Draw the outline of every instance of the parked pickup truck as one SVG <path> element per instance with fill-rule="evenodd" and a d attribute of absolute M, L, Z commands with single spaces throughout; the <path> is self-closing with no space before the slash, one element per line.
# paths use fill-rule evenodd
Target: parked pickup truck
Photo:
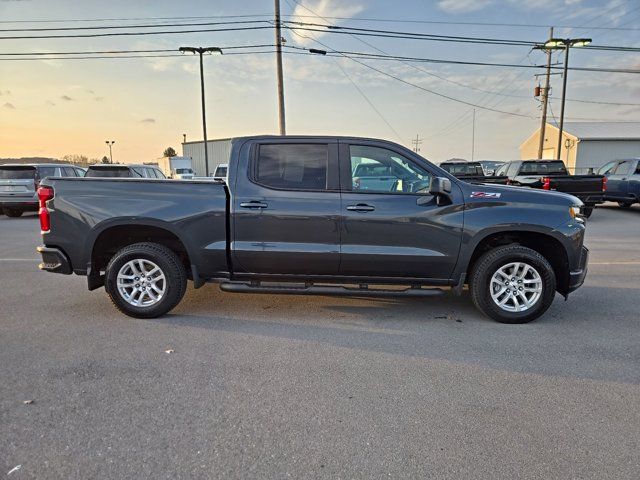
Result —
<path fill-rule="evenodd" d="M 470 183 L 482 183 L 505 184 L 507 183 L 508 177 L 500 175 L 485 175 L 483 165 L 479 162 L 458 162 L 448 161 L 440 164 L 440 167 L 453 175 L 457 178 Z"/>
<path fill-rule="evenodd" d="M 640 158 L 635 159 L 615 160 L 604 165 L 598 169 L 598 173 L 604 175 L 607 180 L 607 189 L 605 193 L 605 200 L 618 202 L 619 206 L 623 208 L 629 208 L 632 204 L 640 202 Z"/>
<path fill-rule="evenodd" d="M 592 214 L 594 206 L 604 202 L 604 193 L 607 187 L 607 183 L 604 175 L 573 175 L 569 174 L 563 161 L 559 160 L 525 160 L 511 162 L 505 170 L 509 185 L 523 186 L 540 189 L 567 193 L 579 198 L 584 203 L 582 214 L 588 218 Z"/>
<path fill-rule="evenodd" d="M 392 296 L 425 296 L 442 294 L 445 286 L 459 293 L 468 284 L 474 304 L 489 317 L 505 323 L 524 323 L 539 317 L 550 306 L 556 291 L 565 297 L 583 283 L 586 274 L 588 251 L 583 245 L 585 226 L 580 214 L 581 200 L 565 194 L 494 185 L 472 185 L 459 180 L 408 149 L 386 141 L 358 138 L 298 136 L 259 136 L 233 139 L 226 182 L 149 180 L 126 178 L 46 179 L 39 189 L 41 227 L 44 244 L 38 248 L 43 260 L 39 268 L 56 273 L 86 275 L 90 291 L 103 286 L 117 308 L 125 314 L 141 318 L 157 317 L 173 309 L 184 295 L 188 278 L 197 289 L 207 282 L 218 282 L 226 292 Z M 355 166 L 363 163 L 384 166 L 400 175 L 395 182 L 364 189 L 353 181 Z"/>

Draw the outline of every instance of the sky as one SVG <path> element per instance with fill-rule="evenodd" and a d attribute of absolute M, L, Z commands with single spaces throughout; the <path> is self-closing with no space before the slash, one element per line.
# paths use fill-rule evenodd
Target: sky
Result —
<path fill-rule="evenodd" d="M 164 49 L 174 52 L 181 46 L 222 46 L 224 54 L 204 57 L 208 138 L 278 133 L 274 53 L 235 55 L 227 47 L 274 43 L 273 29 L 155 35 L 49 39 L 11 39 L 5 37 L 89 33 L 85 31 L 6 31 L 20 29 L 263 20 L 273 13 L 273 1 L 159 0 L 0 0 L 0 71 L 0 158 L 31 156 L 61 157 L 70 153 L 98 159 L 109 152 L 105 140 L 114 140 L 114 162 L 144 162 L 156 160 L 167 146 L 180 151 L 184 133 L 189 141 L 202 139 L 198 56 L 53 60 L 11 60 L 7 53 Z M 287 133 L 369 136 L 388 139 L 410 147 L 417 134 L 422 139 L 420 154 L 437 162 L 450 158 L 472 158 L 473 103 L 476 107 L 474 159 L 519 159 L 518 146 L 540 125 L 540 102 L 532 97 L 539 69 L 364 60 L 328 56 L 287 54 L 283 56 Z M 593 44 L 640 47 L 640 2 L 631 0 L 282 0 L 282 13 L 287 20 L 455 36 L 472 36 L 544 42 L 549 34 L 548 25 L 556 25 L 555 36 L 593 37 Z M 332 33 L 284 30 L 283 36 L 289 46 L 464 61 L 532 65 L 545 64 L 546 54 L 526 46 L 485 45 L 344 35 Z M 568 78 L 568 99 L 624 103 L 637 105 L 609 105 L 569 101 L 565 116 L 571 120 L 640 121 L 640 75 L 631 74 L 571 71 Z M 640 53 L 571 49 L 570 67 L 640 68 Z M 558 116 L 561 78 L 552 76 L 552 113 Z M 101 30 L 105 32 L 175 30 L 189 28 L 167 26 L 160 28 Z M 528 26 L 472 25 L 479 23 L 526 24 Z"/>

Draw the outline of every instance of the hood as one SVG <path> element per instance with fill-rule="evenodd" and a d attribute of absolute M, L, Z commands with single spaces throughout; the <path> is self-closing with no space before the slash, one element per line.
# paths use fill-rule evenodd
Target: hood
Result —
<path fill-rule="evenodd" d="M 477 184 L 459 183 L 465 195 L 465 203 L 484 202 L 490 201 L 503 202 L 514 202 L 543 204 L 571 207 L 569 206 L 582 206 L 581 200 L 572 195 L 555 191 L 542 190 L 526 187 L 489 184 Z"/>

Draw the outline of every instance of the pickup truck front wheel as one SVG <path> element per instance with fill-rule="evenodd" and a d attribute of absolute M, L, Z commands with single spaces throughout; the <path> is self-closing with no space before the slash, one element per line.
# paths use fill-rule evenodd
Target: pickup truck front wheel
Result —
<path fill-rule="evenodd" d="M 184 266 L 176 254 L 165 246 L 154 243 L 137 243 L 123 248 L 112 257 L 106 269 L 105 288 L 115 306 L 126 315 L 137 318 L 156 318 L 172 310 L 181 300 L 186 290 L 187 275 Z"/>
<path fill-rule="evenodd" d="M 475 264 L 470 280 L 470 288 L 473 301 L 477 308 L 486 315 L 499 322 L 512 324 L 527 323 L 541 316 L 550 306 L 555 295 L 556 281 L 553 269 L 547 260 L 537 252 L 531 249 L 517 245 L 496 248 L 482 255 Z"/>

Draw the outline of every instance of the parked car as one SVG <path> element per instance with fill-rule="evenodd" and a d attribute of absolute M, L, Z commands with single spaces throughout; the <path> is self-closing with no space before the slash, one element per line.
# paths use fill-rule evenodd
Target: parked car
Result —
<path fill-rule="evenodd" d="M 634 203 L 640 202 L 640 158 L 631 159 L 617 160 L 609 162 L 598 169 L 598 173 L 605 176 L 607 180 L 607 188 L 604 196 L 605 200 L 618 202 L 619 206 L 624 208 L 628 208 Z"/>
<path fill-rule="evenodd" d="M 583 283 L 587 269 L 588 250 L 583 246 L 585 224 L 579 213 L 582 202 L 571 195 L 496 185 L 474 185 L 463 182 L 408 149 L 387 141 L 360 138 L 300 136 L 260 136 L 237 138 L 232 141 L 227 184 L 207 181 L 150 181 L 118 178 L 97 180 L 47 179 L 38 191 L 43 213 L 40 218 L 44 244 L 38 248 L 43 260 L 39 268 L 55 273 L 87 275 L 89 290 L 104 286 L 115 306 L 126 315 L 142 318 L 159 317 L 174 308 L 184 295 L 188 278 L 197 289 L 207 282 L 219 282 L 221 289 L 228 292 L 380 296 L 430 296 L 444 293 L 442 289 L 425 287 L 450 287 L 459 294 L 468 283 L 473 301 L 482 312 L 502 323 L 526 323 L 545 313 L 557 291 L 565 297 Z M 360 164 L 379 167 L 400 176 L 397 182 L 359 183 L 354 181 Z M 375 287 L 388 284 L 406 285 L 405 290 Z"/>
<path fill-rule="evenodd" d="M 496 170 L 507 162 L 501 161 L 485 160 L 481 160 L 477 163 L 480 163 L 483 169 L 486 176 L 493 176 L 497 175 Z"/>
<path fill-rule="evenodd" d="M 84 177 L 84 171 L 79 167 L 67 164 L 6 164 L 0 166 L 0 213 L 4 212 L 8 217 L 18 217 L 28 211 L 38 211 L 38 199 L 36 191 L 41 180 L 46 177 Z"/>
<path fill-rule="evenodd" d="M 477 183 L 485 183 L 506 184 L 509 177 L 503 176 L 487 175 L 481 163 L 479 162 L 458 162 L 448 161 L 440 164 L 440 167 L 463 181 Z"/>
<path fill-rule="evenodd" d="M 158 167 L 152 165 L 134 164 L 96 164 L 88 167 L 85 177 L 109 177 L 132 178 L 162 179 L 166 179 L 166 177 Z"/>
<path fill-rule="evenodd" d="M 508 178 L 507 184 L 541 189 L 566 193 L 576 196 L 584 203 L 582 214 L 587 218 L 592 214 L 594 207 L 604 201 L 604 192 L 607 187 L 607 179 L 602 175 L 570 175 L 563 161 L 559 160 L 538 160 L 527 160 L 513 161 L 508 164 L 504 173 Z M 498 173 L 503 173 L 500 169 Z"/>

